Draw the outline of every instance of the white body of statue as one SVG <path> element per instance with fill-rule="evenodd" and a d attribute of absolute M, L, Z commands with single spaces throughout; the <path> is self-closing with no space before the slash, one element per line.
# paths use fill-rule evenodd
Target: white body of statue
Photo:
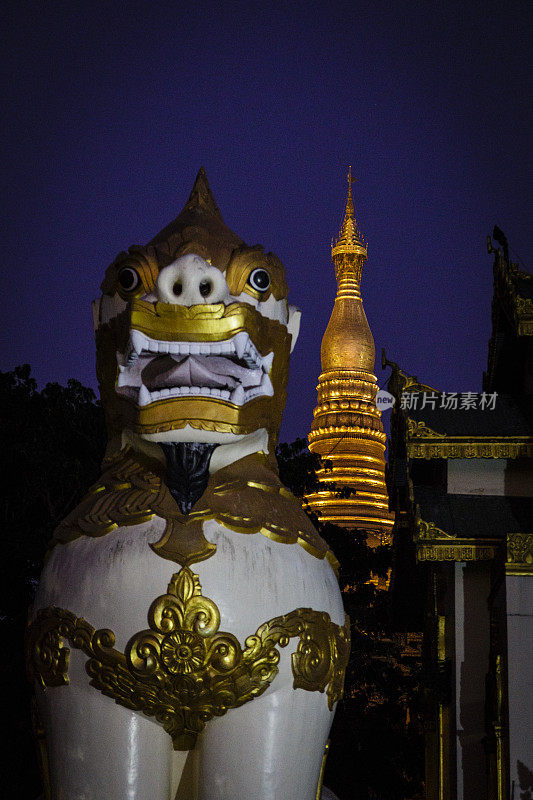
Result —
<path fill-rule="evenodd" d="M 35 667 L 37 703 L 46 737 L 50 800 L 315 800 L 324 752 L 335 708 L 324 689 L 294 688 L 293 654 L 306 643 L 296 634 L 279 645 L 278 673 L 258 694 L 237 707 L 220 708 L 202 723 L 194 748 L 178 750 L 161 717 L 142 711 L 142 685 L 158 690 L 145 649 L 139 652 L 145 660 L 128 708 L 121 688 L 102 691 L 88 670 L 89 650 L 59 625 L 53 635 L 69 653 L 62 684 L 50 679 L 51 661 L 60 653 L 38 628 L 33 660 L 46 666 Z M 205 310 L 208 324 L 229 307 L 269 319 L 269 325 L 296 341 L 299 313 L 271 293 L 266 300 L 256 286 L 251 294 L 228 287 L 228 272 L 192 250 L 158 269 L 151 286 L 136 286 L 135 304 L 126 297 L 132 265 L 121 268 L 122 293 L 108 290 L 96 305 L 96 329 L 110 331 L 119 319 L 129 332 L 118 340 L 114 384 L 106 390 L 139 411 L 140 424 L 115 414 L 112 462 L 120 465 L 126 451 L 131 461 L 164 467 L 166 451 L 183 442 L 212 445 L 204 482 L 212 482 L 246 459 L 270 456 L 274 438 L 259 413 L 257 430 L 251 411 L 242 426 L 238 414 L 256 399 L 276 400 L 275 365 L 279 354 L 254 341 L 254 332 L 212 333 L 204 346 L 206 323 L 179 328 L 191 309 Z M 335 573 L 327 558 L 292 538 L 269 534 L 268 524 L 246 530 L 217 511 L 201 516 L 202 554 L 171 557 L 156 551 L 168 528 L 168 515 L 141 499 L 135 501 L 146 519 L 137 521 L 129 494 L 119 515 L 120 492 L 131 492 L 131 480 L 98 489 L 92 497 L 103 497 L 102 506 L 87 505 L 71 514 L 68 532 L 50 551 L 35 598 L 33 622 L 67 612 L 71 619 L 84 620 L 94 629 L 108 629 L 114 633 L 113 652 L 126 653 L 130 639 L 141 631 L 155 631 L 147 612 L 177 574 L 198 575 L 201 597 L 217 605 L 220 631 L 232 633 L 244 650 L 247 639 L 266 622 L 303 608 L 327 614 L 331 628 L 345 626 L 345 615 Z M 166 677 L 193 680 L 205 653 L 196 633 L 207 624 L 200 613 L 175 653 L 160 645 Z M 173 329 L 163 335 L 148 335 L 133 311 L 125 316 L 128 303 L 147 314 L 159 308 L 178 317 Z M 246 491 L 265 494 L 273 511 L 282 494 L 248 480 Z M 185 500 L 174 514 L 181 532 L 197 506 Z M 229 490 L 220 494 L 231 514 L 249 517 Z M 219 403 L 195 415 L 193 403 L 206 394 Z M 222 360 L 225 348 L 233 353 L 225 389 Z M 122 672 L 112 665 L 106 686 L 120 684 Z M 254 267 L 259 289 L 267 282 L 259 253 L 259 267 Z M 174 502 L 162 480 L 158 490 L 169 508 Z M 341 657 L 332 645 L 332 669 Z M 225 423 L 226 406 L 231 414 L 237 422 Z M 248 340 L 257 345 L 251 360 Z M 204 347 L 198 354 L 192 347 L 199 343 Z M 106 496 L 116 504 L 105 507 Z M 160 424 L 166 408 L 168 420 Z"/>

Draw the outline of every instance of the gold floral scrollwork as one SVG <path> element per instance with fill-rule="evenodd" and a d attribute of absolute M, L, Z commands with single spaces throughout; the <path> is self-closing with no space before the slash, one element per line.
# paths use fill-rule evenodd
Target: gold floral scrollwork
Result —
<path fill-rule="evenodd" d="M 84 620 L 65 610 L 54 608 L 41 609 L 30 626 L 28 638 L 28 661 L 31 675 L 47 686 L 58 686 L 68 683 L 68 648 L 63 645 L 63 638 L 90 657 L 85 667 L 93 686 L 125 707 L 142 712 L 158 720 L 172 738 L 175 750 L 186 750 L 194 747 L 197 736 L 209 720 L 243 704 L 262 694 L 278 673 L 279 647 L 286 647 L 292 638 L 300 638 L 291 660 L 295 688 L 322 692 L 326 690 L 330 709 L 342 695 L 345 670 L 350 648 L 349 621 L 347 617 L 344 626 L 334 624 L 327 613 L 301 608 L 266 622 L 246 640 L 244 650 L 233 634 L 219 631 L 220 615 L 216 603 L 202 595 L 199 579 L 187 566 L 172 576 L 166 593 L 152 602 L 148 614 L 149 629 L 136 634 L 129 640 L 124 654 L 112 648 L 116 639 L 110 630 L 95 630 Z"/>
<path fill-rule="evenodd" d="M 451 539 L 456 538 L 437 527 L 433 522 L 429 521 L 429 522 L 422 519 L 417 519 L 417 531 L 416 536 L 417 540 L 436 539 L 440 540 L 447 539 Z"/>
<path fill-rule="evenodd" d="M 43 618 L 39 626 L 32 625 L 29 629 L 27 647 L 30 660 L 28 665 L 31 673 L 38 679 L 42 686 L 60 686 L 68 683 L 69 649 L 63 645 L 61 630 L 61 621 L 54 615 L 53 617 Z"/>
<path fill-rule="evenodd" d="M 105 629 L 97 631 L 84 620 L 78 618 L 69 611 L 57 608 L 53 608 L 38 612 L 36 620 L 29 626 L 27 638 L 28 666 L 31 675 L 35 676 L 43 686 L 61 686 L 69 683 L 68 672 L 70 650 L 63 643 L 64 638 L 74 647 L 82 650 L 88 655 L 106 663 L 111 659 L 114 665 L 115 659 L 109 655 L 117 653 L 113 649 L 115 637 L 111 630 Z M 124 662 L 124 655 L 118 654 L 121 658 L 117 662 Z"/>
<path fill-rule="evenodd" d="M 427 426 L 424 421 L 416 421 L 408 417 L 407 424 L 407 432 L 410 439 L 417 437 L 430 438 L 440 438 L 446 435 L 438 432 L 437 432 Z"/>
<path fill-rule="evenodd" d="M 523 533 L 509 533 L 507 536 L 507 546 L 506 573 L 522 574 L 526 575 L 533 574 L 533 534 Z"/>

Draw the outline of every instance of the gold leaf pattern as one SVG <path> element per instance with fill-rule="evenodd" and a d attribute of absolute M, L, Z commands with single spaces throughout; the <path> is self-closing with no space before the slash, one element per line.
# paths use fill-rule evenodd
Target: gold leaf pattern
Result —
<path fill-rule="evenodd" d="M 69 611 L 53 607 L 39 610 L 29 628 L 27 643 L 30 676 L 47 686 L 60 686 L 68 683 L 68 650 L 62 639 L 89 656 L 86 666 L 91 685 L 123 706 L 155 718 L 172 737 L 175 749 L 186 750 L 194 747 L 197 736 L 209 720 L 243 704 L 262 694 L 278 673 L 279 647 L 286 647 L 293 638 L 299 638 L 298 650 L 292 655 L 293 687 L 311 691 L 327 692 L 329 709 L 342 696 L 344 677 L 350 646 L 350 633 L 348 616 L 343 627 L 334 624 L 327 613 L 302 608 L 264 623 L 247 639 L 243 648 L 233 634 L 219 631 L 220 613 L 214 602 L 202 594 L 198 576 L 185 566 L 170 581 L 166 594 L 154 599 L 148 613 L 149 629 L 137 633 L 129 640 L 124 654 L 114 649 L 115 635 L 108 629 L 97 630 Z"/>
<path fill-rule="evenodd" d="M 151 547 L 159 555 L 183 566 L 204 560 L 214 554 L 216 546 L 207 541 L 203 534 L 203 522 L 214 519 L 234 532 L 249 534 L 260 533 L 278 542 L 299 545 L 319 559 L 326 557 L 335 569 L 336 559 L 303 511 L 299 502 L 283 485 L 271 467 L 269 459 L 260 453 L 248 456 L 212 474 L 204 493 L 188 515 L 182 514 L 165 484 L 161 473 L 162 467 L 155 462 L 141 462 L 133 451 L 127 449 L 112 459 L 98 483 L 56 530 L 52 544 L 69 542 L 83 534 L 94 537 L 105 535 L 119 526 L 135 525 L 157 516 L 166 520 L 166 528 L 160 540 Z"/>

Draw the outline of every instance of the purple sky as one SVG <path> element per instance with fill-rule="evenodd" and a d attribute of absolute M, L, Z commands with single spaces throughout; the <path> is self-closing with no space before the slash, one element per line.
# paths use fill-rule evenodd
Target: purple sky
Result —
<path fill-rule="evenodd" d="M 29 361 L 40 384 L 74 377 L 94 387 L 94 352 L 90 308 L 108 263 L 130 244 L 143 244 L 181 211 L 199 167 L 204 165 L 225 222 L 250 245 L 259 242 L 280 256 L 287 267 L 292 302 L 303 308 L 302 335 L 293 356 L 289 397 L 282 437 L 288 441 L 309 431 L 320 368 L 320 342 L 336 293 L 329 245 L 343 218 L 348 163 L 353 165 L 357 220 L 370 245 L 362 294 L 377 348 L 428 383 L 449 391 L 479 390 L 490 330 L 491 261 L 484 240 L 496 222 L 507 234 L 512 252 L 532 271 L 531 254 L 532 6 L 524 0 L 449 2 L 379 0 L 283 3 L 225 2 L 23 2 L 10 0 L 3 20 L 5 70 L 2 141 L 6 228 L 3 263 L 5 344 L 0 370 Z"/>

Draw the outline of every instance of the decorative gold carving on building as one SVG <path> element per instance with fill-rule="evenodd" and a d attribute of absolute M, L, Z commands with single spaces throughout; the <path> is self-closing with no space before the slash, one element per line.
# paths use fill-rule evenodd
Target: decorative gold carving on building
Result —
<path fill-rule="evenodd" d="M 417 561 L 480 561 L 491 560 L 495 558 L 499 549 L 498 541 L 488 538 L 459 538 L 440 529 L 433 523 L 418 518 L 415 538 Z"/>
<path fill-rule="evenodd" d="M 388 497 L 384 475 L 385 468 L 384 453 L 386 438 L 376 404 L 377 384 L 374 374 L 375 352 L 374 342 L 363 307 L 360 289 L 362 271 L 367 254 L 367 246 L 355 220 L 352 193 L 351 167 L 348 176 L 348 194 L 344 219 L 337 241 L 332 244 L 332 256 L 338 288 L 334 307 L 321 344 L 321 373 L 318 386 L 318 400 L 309 437 L 309 449 L 331 463 L 331 469 L 320 469 L 316 475 L 324 488 L 305 496 L 308 504 L 324 523 L 328 521 L 350 528 L 356 527 L 371 533 L 370 544 L 385 542 L 393 524 L 393 514 L 389 512 Z"/>
<path fill-rule="evenodd" d="M 506 722 L 504 718 L 504 685 L 505 683 L 503 661 L 501 654 L 495 656 L 496 709 L 496 718 L 493 723 L 493 728 L 496 741 L 496 762 L 497 792 L 498 800 L 504 800 L 507 794 L 505 761 L 506 741 Z"/>
<path fill-rule="evenodd" d="M 193 749 L 197 737 L 209 720 L 243 704 L 262 694 L 276 677 L 280 655 L 278 648 L 287 646 L 292 638 L 299 638 L 299 643 L 291 658 L 295 689 L 326 692 L 330 710 L 342 695 L 345 670 L 350 648 L 349 619 L 342 627 L 333 623 L 327 613 L 302 608 L 264 623 L 247 639 L 243 648 L 233 634 L 219 631 L 220 613 L 214 602 L 203 596 L 198 576 L 185 566 L 170 581 L 166 594 L 154 599 L 148 612 L 149 629 L 137 633 L 129 640 L 124 653 L 114 649 L 115 635 L 108 629 L 96 630 L 87 622 L 69 611 L 54 607 L 40 610 L 29 627 L 28 640 L 28 661 L 31 675 L 45 686 L 68 685 L 69 650 L 63 640 L 89 657 L 86 666 L 91 685 L 127 708 L 141 712 L 159 721 L 172 738 L 175 750 Z"/>
<path fill-rule="evenodd" d="M 427 459 L 440 458 L 510 458 L 533 457 L 533 436 L 515 436 L 511 437 L 497 436 L 457 436 L 435 431 L 426 426 L 425 422 L 407 419 L 407 458 L 423 458 Z"/>
<path fill-rule="evenodd" d="M 531 289 L 533 285 L 533 276 L 526 272 L 519 270 L 517 264 L 510 261 L 508 255 L 492 247 L 489 236 L 488 245 L 488 253 L 496 253 L 494 264 L 494 293 L 492 305 L 494 314 L 498 314 L 498 308 L 502 309 L 506 319 L 511 325 L 518 337 L 533 336 L 533 302 L 531 298 Z M 488 365 L 486 377 L 487 385 L 494 379 L 498 356 L 499 346 L 496 328 L 494 326 L 489 342 Z"/>
<path fill-rule="evenodd" d="M 428 427 L 424 421 L 416 421 L 409 418 L 407 421 L 407 434 L 410 439 L 417 437 L 428 438 L 438 438 L 445 437 L 446 433 L 439 433 Z"/>
<path fill-rule="evenodd" d="M 477 561 L 490 560 L 494 559 L 497 549 L 496 545 L 486 545 L 480 544 L 475 540 L 470 540 L 459 540 L 456 544 L 450 545 L 446 545 L 442 543 L 428 545 L 424 544 L 417 546 L 417 559 L 420 561 L 453 561 L 457 562 L 468 561 Z"/>
<path fill-rule="evenodd" d="M 83 535 L 96 537 L 108 534 L 120 526 L 135 525 L 157 516 L 166 520 L 166 528 L 160 540 L 151 547 L 159 555 L 184 566 L 207 559 L 217 550 L 203 535 L 203 522 L 213 519 L 233 531 L 246 534 L 259 533 L 280 543 L 298 544 L 315 557 L 327 559 L 336 570 L 339 564 L 301 507 L 299 501 L 283 486 L 267 457 L 260 454 L 254 454 L 231 464 L 212 475 L 205 491 L 187 516 L 182 514 L 163 480 L 160 463 L 144 459 L 131 448 L 111 458 L 100 480 L 70 515 L 61 523 L 54 535 L 54 543 L 65 543 Z"/>
<path fill-rule="evenodd" d="M 399 374 L 399 378 L 404 380 L 402 388 L 402 392 L 410 392 L 412 393 L 417 392 L 441 395 L 440 390 L 434 388 L 419 382 L 416 376 L 411 376 L 407 375 L 400 370 L 398 370 Z"/>
<path fill-rule="evenodd" d="M 509 533 L 507 536 L 507 548 L 506 571 L 509 574 L 522 575 L 533 575 L 533 534 L 521 533 Z"/>
<path fill-rule="evenodd" d="M 432 522 L 427 522 L 423 519 L 419 519 L 417 525 L 417 540 L 439 539 L 438 540 L 442 539 L 446 540 L 455 538 L 452 535 L 445 532 L 439 528 Z"/>
<path fill-rule="evenodd" d="M 451 718 L 449 702 L 444 702 L 448 698 L 440 697 L 438 706 L 438 800 L 449 800 L 451 795 L 450 776 L 450 760 Z M 437 621 L 437 653 L 438 669 L 441 674 L 445 671 L 447 663 L 446 640 L 446 617 L 438 614 Z"/>

